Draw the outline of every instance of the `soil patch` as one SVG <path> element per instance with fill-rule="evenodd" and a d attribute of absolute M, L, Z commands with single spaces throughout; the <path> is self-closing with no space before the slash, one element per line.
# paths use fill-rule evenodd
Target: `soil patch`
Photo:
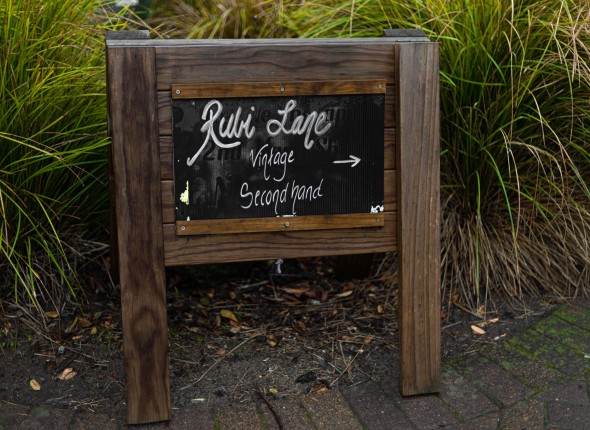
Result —
<path fill-rule="evenodd" d="M 181 409 L 190 405 L 222 405 L 325 391 L 335 386 L 349 386 L 371 380 L 395 384 L 398 372 L 397 281 L 395 258 L 390 254 L 375 256 L 370 276 L 362 279 L 339 280 L 335 274 L 336 258 L 321 258 L 221 265 L 167 269 L 167 284 L 172 408 Z M 67 304 L 49 313 L 44 327 L 25 309 L 4 304 L 0 322 L 0 400 L 17 404 L 48 405 L 124 415 L 125 405 L 121 323 L 117 289 L 110 287 L 105 268 L 96 265 L 83 274 L 85 283 L 92 286 L 93 294 L 82 307 Z M 476 351 L 526 327 L 550 308 L 540 301 L 530 301 L 530 313 L 517 315 L 505 308 L 479 315 L 464 308 L 459 297 L 454 297 L 441 311 L 443 361 L 453 360 Z"/>

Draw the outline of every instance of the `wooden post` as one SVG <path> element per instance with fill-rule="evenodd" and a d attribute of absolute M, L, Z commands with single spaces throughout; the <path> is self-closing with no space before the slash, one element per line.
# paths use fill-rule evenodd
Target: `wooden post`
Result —
<path fill-rule="evenodd" d="M 155 68 L 155 48 L 140 46 L 108 49 L 107 57 L 108 87 L 112 143 L 112 172 L 116 184 L 114 188 L 116 239 L 118 253 L 122 311 L 128 423 L 146 423 L 170 419 L 170 406 L 167 326 L 161 192 Z"/>
<path fill-rule="evenodd" d="M 397 192 L 398 200 L 399 300 L 398 309 L 400 337 L 400 388 L 403 395 L 440 392 L 440 201 L 439 96 L 439 46 L 432 43 L 402 43 L 396 46 L 397 68 L 397 101 L 395 110 L 397 131 L 397 165 L 398 173 Z"/>

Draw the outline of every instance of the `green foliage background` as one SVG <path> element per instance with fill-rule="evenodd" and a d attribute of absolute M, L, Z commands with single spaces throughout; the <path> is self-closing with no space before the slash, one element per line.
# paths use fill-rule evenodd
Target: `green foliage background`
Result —
<path fill-rule="evenodd" d="M 492 306 L 499 296 L 520 304 L 527 295 L 570 297 L 590 293 L 590 196 L 588 182 L 590 175 L 590 5 L 576 0 L 321 0 L 302 1 L 288 0 L 155 0 L 141 2 L 147 23 L 136 21 L 133 25 L 149 26 L 154 37 L 380 37 L 384 28 L 420 28 L 441 47 L 441 139 L 443 285 L 449 302 L 458 298 L 474 310 Z M 68 292 L 75 294 L 75 264 L 105 238 L 107 204 L 106 169 L 106 108 L 103 32 L 130 24 L 129 15 L 106 13 L 103 1 L 74 1 L 10 0 L 0 5 L 0 104 L 0 209 L 3 215 L 0 226 L 0 296 L 40 305 Z"/>
<path fill-rule="evenodd" d="M 420 28 L 430 39 L 440 43 L 441 50 L 442 230 L 444 287 L 449 300 L 457 292 L 474 310 L 500 296 L 518 301 L 528 294 L 566 296 L 589 293 L 589 194 L 588 187 L 590 160 L 590 8 L 587 2 L 567 0 L 536 1 L 478 0 L 408 0 L 403 2 L 358 0 L 318 2 L 294 8 L 289 17 L 290 25 L 305 37 L 379 36 L 384 28 Z"/>
<path fill-rule="evenodd" d="M 96 246 L 91 243 L 104 236 L 107 207 L 106 180 L 107 175 L 106 150 L 108 143 L 104 67 L 103 29 L 120 27 L 117 21 L 107 18 L 103 2 L 85 0 L 77 1 L 8 0 L 0 5 L 0 182 L 0 291 L 0 295 L 38 307 L 66 294 L 74 296 L 76 291 L 73 263 Z"/>

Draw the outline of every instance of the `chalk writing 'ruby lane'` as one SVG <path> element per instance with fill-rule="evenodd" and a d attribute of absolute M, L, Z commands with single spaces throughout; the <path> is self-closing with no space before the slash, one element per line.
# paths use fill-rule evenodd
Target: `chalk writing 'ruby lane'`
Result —
<path fill-rule="evenodd" d="M 201 118 L 205 122 L 199 131 L 206 133 L 205 139 L 195 154 L 186 160 L 188 166 L 193 165 L 210 140 L 219 147 L 224 149 L 233 148 L 242 144 L 241 140 L 236 140 L 232 142 L 222 142 L 219 138 L 228 139 L 240 139 L 243 135 L 247 138 L 251 138 L 257 130 L 251 124 L 253 115 L 249 112 L 246 118 L 242 119 L 242 108 L 240 107 L 227 118 L 221 116 L 223 109 L 223 104 L 215 99 L 208 102 L 204 108 Z M 299 115 L 294 118 L 291 124 L 287 123 L 289 114 L 295 110 L 297 103 L 294 99 L 289 99 L 284 108 L 276 110 L 281 119 L 269 119 L 266 124 L 266 130 L 269 135 L 274 137 L 282 133 L 286 135 L 305 135 L 304 146 L 307 150 L 313 147 L 314 140 L 310 139 L 312 131 L 316 137 L 325 134 L 330 128 L 332 124 L 328 121 L 326 111 L 319 112 L 314 111 L 306 115 Z M 250 107 L 250 111 L 254 111 L 254 107 Z"/>

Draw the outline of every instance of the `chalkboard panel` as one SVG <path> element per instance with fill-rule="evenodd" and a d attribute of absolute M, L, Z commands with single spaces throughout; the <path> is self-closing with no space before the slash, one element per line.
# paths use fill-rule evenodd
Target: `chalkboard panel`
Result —
<path fill-rule="evenodd" d="M 330 229 L 329 215 L 360 214 L 374 215 L 383 211 L 384 93 L 371 94 L 302 95 L 290 94 L 283 96 L 176 98 L 172 99 L 173 119 L 174 174 L 176 219 L 186 229 L 187 221 L 291 217 L 316 217 Z"/>

